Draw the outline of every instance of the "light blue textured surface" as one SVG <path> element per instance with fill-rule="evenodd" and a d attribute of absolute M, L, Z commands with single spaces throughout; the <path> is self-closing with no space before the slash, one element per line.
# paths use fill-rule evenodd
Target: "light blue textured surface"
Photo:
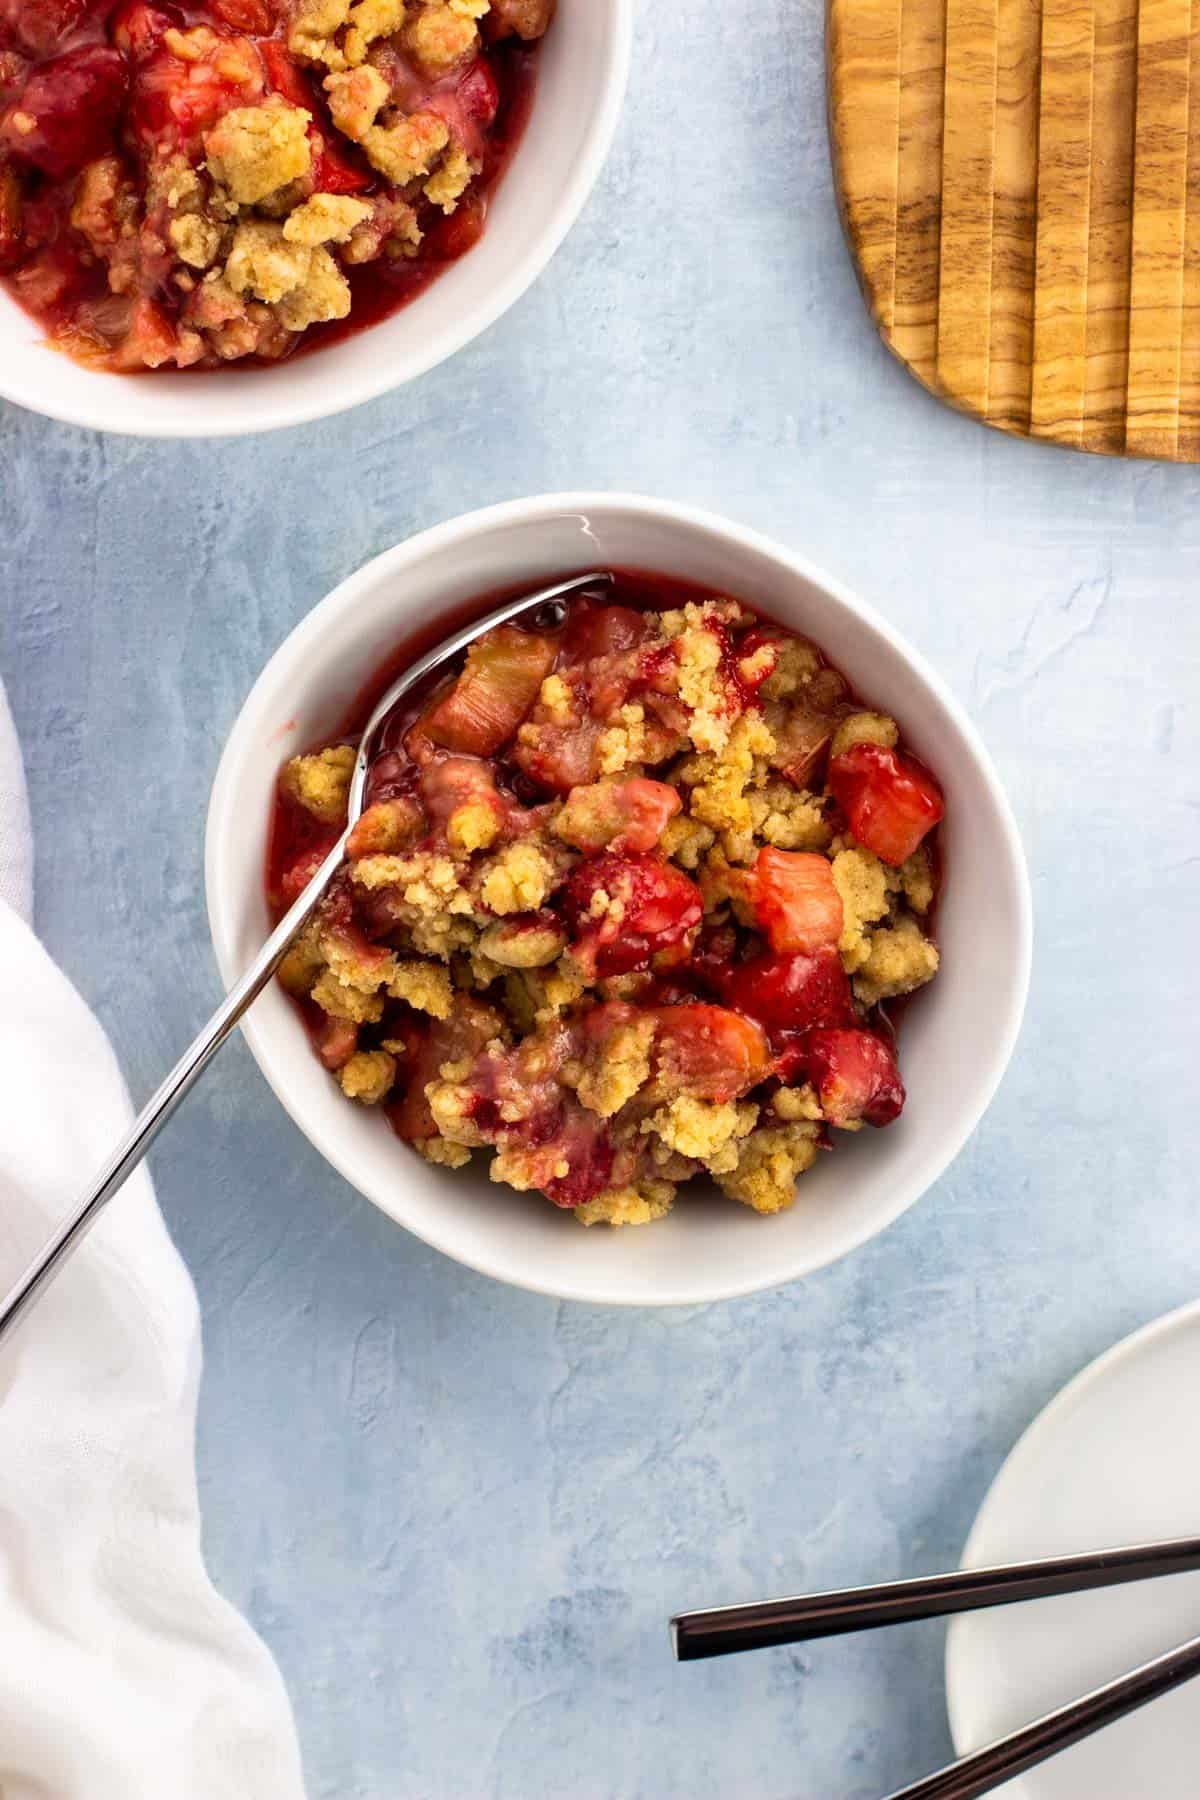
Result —
<path fill-rule="evenodd" d="M 404 1235 L 342 1184 L 284 1118 L 240 1042 L 229 1047 L 153 1156 L 159 1197 L 202 1294 L 207 1350 L 199 1455 L 211 1567 L 277 1652 L 297 1707 L 313 1800 L 759 1795 L 764 1800 L 869 1800 L 946 1755 L 939 1626 L 680 1669 L 669 1658 L 665 1620 L 678 1607 L 941 1567 L 954 1560 L 985 1488 L 1018 1431 L 1065 1378 L 1126 1330 L 1197 1293 L 1196 960 L 1200 477 L 1192 470 L 1091 460 L 1003 439 L 935 405 L 889 359 L 869 329 L 840 240 L 825 157 L 820 7 L 777 0 L 747 9 L 650 0 L 640 18 L 634 83 L 613 160 L 582 222 L 537 288 L 483 340 L 418 385 L 337 420 L 265 440 L 192 446 L 101 439 L 9 409 L 0 415 L 5 589 L 0 656 L 27 754 L 38 843 L 39 929 L 110 1028 L 136 1096 L 146 1094 L 217 996 L 201 893 L 202 817 L 221 742 L 257 670 L 302 613 L 360 561 L 419 527 L 495 498 L 568 486 L 621 486 L 711 505 L 800 547 L 872 598 L 948 677 L 988 739 L 1019 814 L 1033 873 L 1039 935 L 1029 1015 L 1012 1068 L 984 1124 L 946 1179 L 880 1241 L 810 1282 L 752 1301 L 655 1316 L 564 1307 L 469 1275 Z"/>

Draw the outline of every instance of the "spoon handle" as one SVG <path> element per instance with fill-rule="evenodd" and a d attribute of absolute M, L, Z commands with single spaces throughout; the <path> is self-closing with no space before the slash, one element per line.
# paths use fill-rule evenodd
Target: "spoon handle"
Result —
<path fill-rule="evenodd" d="M 890 1795 L 887 1800 L 976 1800 L 1036 1765 L 1200 1674 L 1200 1638 L 1195 1638 L 1157 1658 L 953 1764 Z"/>
<path fill-rule="evenodd" d="M 0 1344 L 68 1258 L 109 1201 L 143 1159 L 154 1140 L 247 1009 L 272 976 L 313 911 L 344 858 L 348 827 L 315 875 L 263 945 L 259 953 L 141 1111 L 90 1190 L 42 1248 L 0 1304 Z"/>
<path fill-rule="evenodd" d="M 684 1613 L 670 1621 L 676 1659 L 684 1661 L 809 1640 L 1055 1595 L 1106 1587 L 1200 1568 L 1200 1538 L 1188 1538 L 1029 1562 L 958 1571 L 883 1584 Z"/>

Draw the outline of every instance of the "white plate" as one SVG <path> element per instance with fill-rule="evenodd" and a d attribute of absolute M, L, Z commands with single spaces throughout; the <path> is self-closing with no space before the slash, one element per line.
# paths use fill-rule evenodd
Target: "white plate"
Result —
<path fill-rule="evenodd" d="M 1200 1533 L 1200 1307 L 1197 1303 L 1152 1324 L 1109 1351 L 1068 1385 L 1033 1424 L 1007 1460 L 982 1507 L 963 1554 L 966 1567 Z M 1200 1632 L 1200 1572 L 965 1616 L 953 1622 L 947 1648 L 947 1692 L 951 1729 L 958 1754 L 965 1754 Z M 1192 1682 L 1082 1742 L 1002 1789 L 1006 1800 L 1195 1800 L 1200 1790 L 1200 1684 Z"/>

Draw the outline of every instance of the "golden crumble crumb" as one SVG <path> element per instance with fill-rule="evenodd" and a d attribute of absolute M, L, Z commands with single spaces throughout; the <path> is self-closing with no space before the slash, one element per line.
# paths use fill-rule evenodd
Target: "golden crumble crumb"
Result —
<path fill-rule="evenodd" d="M 605 1039 L 598 1055 L 592 1058 L 575 1085 L 581 1103 L 604 1118 L 611 1117 L 646 1084 L 651 1073 L 650 1056 L 656 1028 L 654 1018 L 644 1014 L 619 1027 Z"/>
<path fill-rule="evenodd" d="M 732 712 L 730 694 L 721 672 L 722 645 L 716 634 L 704 623 L 688 626 L 675 640 L 679 658 L 678 693 L 690 712 L 688 731 L 692 742 L 699 751 L 721 752 L 729 740 Z"/>
<path fill-rule="evenodd" d="M 287 44 L 292 54 L 303 60 L 323 63 L 333 69 L 345 68 L 345 56 L 335 42 L 335 34 L 345 25 L 350 9 L 350 0 L 300 0 L 288 33 Z"/>
<path fill-rule="evenodd" d="M 371 203 L 346 195 L 317 193 L 290 212 L 283 225 L 284 236 L 288 241 L 311 247 L 331 243 L 342 243 L 348 240 L 356 226 L 373 214 Z"/>
<path fill-rule="evenodd" d="M 361 143 L 388 99 L 390 91 L 386 80 L 374 66 L 369 64 L 350 71 L 333 72 L 323 82 L 333 124 L 350 139 Z"/>
<path fill-rule="evenodd" d="M 430 173 L 437 158 L 450 141 L 448 129 L 441 117 L 430 111 L 401 117 L 393 124 L 384 126 L 372 125 L 360 140 L 369 160 L 388 180 L 401 187 Z"/>
<path fill-rule="evenodd" d="M 356 1051 L 338 1072 L 338 1079 L 345 1095 L 366 1105 L 377 1105 L 389 1092 L 394 1082 L 396 1067 L 395 1058 L 385 1050 Z"/>
<path fill-rule="evenodd" d="M 342 981 L 328 970 L 315 984 L 311 991 L 312 1000 L 331 1017 L 358 1024 L 377 1022 L 382 1017 L 384 1001 L 381 994 L 365 992 Z"/>
<path fill-rule="evenodd" d="M 538 910 L 559 883 L 559 873 L 555 865 L 541 850 L 531 843 L 517 842 L 505 847 L 495 858 L 484 877 L 481 890 L 482 902 L 493 912 L 500 915 Z"/>
<path fill-rule="evenodd" d="M 852 974 L 863 966 L 869 954 L 867 929 L 889 913 L 895 874 L 870 852 L 860 847 L 841 849 L 833 858 L 832 875 L 843 904 L 843 928 L 838 947 L 846 970 Z"/>
<path fill-rule="evenodd" d="M 335 931 L 322 933 L 321 943 L 322 951 L 333 974 L 341 983 L 365 993 L 374 993 L 386 985 L 394 972 L 395 958 L 390 952 L 373 945 L 364 945 Z"/>
<path fill-rule="evenodd" d="M 557 961 L 566 946 L 566 934 L 549 914 L 530 920 L 522 920 L 519 916 L 497 921 L 487 927 L 480 940 L 479 951 L 501 969 L 535 969 L 545 967 Z"/>
<path fill-rule="evenodd" d="M 349 11 L 343 46 L 346 61 L 352 66 L 363 63 L 372 44 L 380 38 L 393 36 L 404 24 L 406 13 L 405 0 L 359 0 Z"/>
<path fill-rule="evenodd" d="M 841 721 L 833 735 L 830 746 L 830 756 L 839 755 L 858 743 L 871 744 L 890 749 L 899 741 L 899 731 L 896 722 L 889 716 L 877 713 L 861 711 L 852 714 Z"/>
<path fill-rule="evenodd" d="M 882 1000 L 910 992 L 929 981 L 937 971 L 940 959 L 936 946 L 924 935 L 915 919 L 903 914 L 892 927 L 876 930 L 869 938 L 869 954 L 852 981 L 855 994 L 864 1005 L 870 1006 Z"/>
<path fill-rule="evenodd" d="M 574 1217 L 585 1227 L 603 1224 L 615 1227 L 652 1223 L 666 1216 L 671 1210 L 675 1192 L 674 1184 L 666 1181 L 645 1180 L 640 1189 L 629 1187 L 606 1189 L 589 1201 L 574 1209 Z"/>
<path fill-rule="evenodd" d="M 496 804 L 485 799 L 467 800 L 455 809 L 448 820 L 446 830 L 447 839 L 453 849 L 468 854 L 489 848 L 500 834 L 503 822 Z"/>
<path fill-rule="evenodd" d="M 235 293 L 252 295 L 268 303 L 281 300 L 304 282 L 309 273 L 314 252 L 303 246 L 289 244 L 284 237 L 283 228 L 276 222 L 247 217 L 237 226 L 224 271 L 224 278 Z"/>
<path fill-rule="evenodd" d="M 761 790 L 747 795 L 753 833 L 774 847 L 791 851 L 824 851 L 830 843 L 832 835 L 821 798 L 805 790 L 795 788 L 788 781 L 769 779 Z"/>
<path fill-rule="evenodd" d="M 331 254 L 321 246 L 309 251 L 311 259 L 308 269 L 301 283 L 282 297 L 275 307 L 275 315 L 289 331 L 302 331 L 312 324 L 346 317 L 351 309 L 351 291 L 348 282 Z"/>
<path fill-rule="evenodd" d="M 413 1147 L 429 1164 L 455 1169 L 466 1166 L 471 1160 L 473 1150 L 468 1146 L 454 1143 L 441 1137 L 434 1137 L 414 1140 Z"/>
<path fill-rule="evenodd" d="M 225 188 L 239 205 L 253 205 L 311 170 L 311 145 L 307 134 L 312 115 L 274 95 L 259 105 L 232 109 L 221 116 L 204 137 L 207 166 L 214 179 Z"/>
<path fill-rule="evenodd" d="M 337 745 L 314 754 L 295 757 L 285 767 L 282 777 L 283 790 L 322 823 L 339 824 L 345 821 L 350 784 L 356 758 L 355 750 L 349 745 Z"/>
<path fill-rule="evenodd" d="M 922 845 L 901 865 L 898 872 L 903 892 L 908 903 L 915 912 L 923 914 L 929 910 L 934 896 L 934 883 L 932 863 L 927 849 Z"/>
<path fill-rule="evenodd" d="M 745 1204 L 762 1214 L 774 1214 L 789 1209 L 796 1197 L 795 1185 L 798 1177 L 812 1165 L 818 1156 L 820 1129 L 814 1122 L 798 1121 L 775 1127 L 764 1127 L 754 1131 L 739 1144 L 736 1168 L 717 1174 L 717 1183 L 728 1196 Z"/>
<path fill-rule="evenodd" d="M 174 218 L 168 226 L 168 236 L 181 261 L 195 269 L 208 269 L 217 259 L 223 246 L 225 234 L 219 224 L 196 213 L 186 213 Z"/>
<path fill-rule="evenodd" d="M 644 708 L 635 702 L 620 707 L 619 722 L 602 731 L 598 741 L 597 752 L 599 772 L 604 775 L 618 774 L 642 762 L 646 754 L 646 729 Z"/>
<path fill-rule="evenodd" d="M 278 976 L 286 991 L 298 997 L 307 995 L 326 966 L 326 962 L 321 946 L 319 928 L 310 922 L 295 940 L 279 966 Z"/>
<path fill-rule="evenodd" d="M 700 823 L 686 814 L 681 814 L 667 823 L 660 844 L 663 855 L 688 870 L 695 870 L 706 852 L 715 843 L 715 833 L 710 827 Z"/>
<path fill-rule="evenodd" d="M 473 1119 L 474 1103 L 473 1090 L 460 1080 L 443 1080 L 430 1083 L 426 1089 L 426 1097 L 439 1134 L 449 1141 L 471 1147 L 481 1146 L 483 1140 Z"/>
<path fill-rule="evenodd" d="M 763 699 L 770 701 L 781 701 L 794 698 L 822 665 L 819 654 L 811 643 L 801 637 L 788 637 L 777 645 L 778 654 L 774 671 L 763 683 L 759 691 Z"/>
<path fill-rule="evenodd" d="M 753 813 L 745 792 L 756 779 L 757 767 L 756 760 L 773 754 L 775 741 L 765 720 L 758 711 L 750 711 L 736 720 L 720 752 L 701 754 L 688 760 L 681 769 L 681 779 L 692 788 L 688 810 L 694 819 L 715 831 L 752 832 Z"/>
<path fill-rule="evenodd" d="M 805 1120 L 816 1122 L 821 1120 L 823 1116 L 819 1098 L 811 1084 L 807 1083 L 798 1088 L 780 1088 L 771 1099 L 771 1108 L 780 1119 L 786 1122 Z"/>
<path fill-rule="evenodd" d="M 419 11 L 410 16 L 404 32 L 405 46 L 428 74 L 438 76 L 446 74 L 473 53 L 478 41 L 478 32 L 473 15 L 440 0 L 425 0 Z"/>
<path fill-rule="evenodd" d="M 643 1123 L 642 1130 L 655 1132 L 669 1148 L 681 1155 L 701 1162 L 719 1171 L 727 1165 L 723 1154 L 729 1146 L 752 1131 L 758 1117 L 758 1106 L 753 1102 L 736 1103 L 706 1101 L 681 1093 Z M 736 1166 L 736 1154 L 728 1167 Z"/>
<path fill-rule="evenodd" d="M 352 861 L 374 854 L 391 854 L 399 851 L 422 833 L 423 815 L 413 801 L 402 797 L 372 804 L 363 811 L 352 829 L 347 844 L 347 856 Z"/>
<path fill-rule="evenodd" d="M 425 183 L 423 191 L 430 202 L 449 214 L 455 211 L 459 200 L 481 166 L 474 162 L 460 145 L 451 144 L 438 167 Z"/>
<path fill-rule="evenodd" d="M 406 1002 L 416 1010 L 426 1012 L 439 1020 L 450 1017 L 453 1005 L 453 989 L 449 973 L 444 967 L 421 961 L 397 961 L 388 983 L 388 990 L 392 997 Z"/>
<path fill-rule="evenodd" d="M 570 724 L 574 718 L 571 690 L 561 676 L 553 673 L 544 679 L 539 696 L 540 704 L 545 709 L 550 722 L 558 724 Z"/>

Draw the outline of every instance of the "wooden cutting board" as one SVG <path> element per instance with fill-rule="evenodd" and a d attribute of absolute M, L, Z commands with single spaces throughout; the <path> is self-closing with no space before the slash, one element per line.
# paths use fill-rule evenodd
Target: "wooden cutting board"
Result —
<path fill-rule="evenodd" d="M 1200 461 L 1200 0 L 828 0 L 827 58 L 835 177 L 847 235 L 872 317 L 891 350 L 932 393 L 1000 429 L 1106 454 Z"/>

